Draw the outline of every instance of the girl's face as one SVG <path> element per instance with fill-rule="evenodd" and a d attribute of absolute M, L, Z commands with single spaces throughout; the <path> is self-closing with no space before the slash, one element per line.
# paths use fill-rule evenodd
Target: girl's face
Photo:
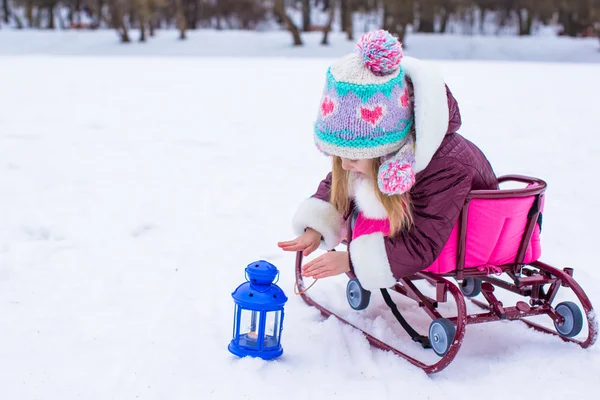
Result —
<path fill-rule="evenodd" d="M 372 167 L 373 159 L 360 159 L 352 160 L 354 159 L 341 158 L 342 162 L 342 168 L 347 171 L 356 173 L 360 174 L 364 176 L 368 176 Z"/>

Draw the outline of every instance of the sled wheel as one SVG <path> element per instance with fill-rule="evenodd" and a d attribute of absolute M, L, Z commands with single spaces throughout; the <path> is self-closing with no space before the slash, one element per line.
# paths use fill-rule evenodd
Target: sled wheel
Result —
<path fill-rule="evenodd" d="M 482 281 L 479 279 L 471 277 L 468 277 L 463 280 L 461 284 L 460 289 L 464 296 L 470 298 L 475 297 L 481 293 L 481 289 Z"/>
<path fill-rule="evenodd" d="M 443 357 L 447 353 L 451 346 L 455 337 L 456 329 L 454 325 L 450 320 L 443 318 L 439 318 L 432 322 L 429 328 L 429 338 L 431 346 L 434 351 L 438 356 Z"/>
<path fill-rule="evenodd" d="M 371 292 L 363 289 L 359 282 L 355 277 L 348 282 L 346 290 L 347 299 L 350 306 L 355 310 L 363 310 L 369 305 Z"/>
<path fill-rule="evenodd" d="M 558 304 L 555 308 L 556 312 L 562 316 L 565 321 L 561 324 L 554 323 L 555 328 L 560 335 L 566 337 L 573 337 L 577 335 L 581 332 L 583 325 L 583 316 L 579 307 L 574 302 L 566 301 Z"/>

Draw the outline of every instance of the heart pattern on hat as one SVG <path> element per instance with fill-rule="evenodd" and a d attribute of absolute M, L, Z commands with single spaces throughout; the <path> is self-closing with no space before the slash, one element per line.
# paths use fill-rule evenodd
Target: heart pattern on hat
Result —
<path fill-rule="evenodd" d="M 403 94 L 400 99 L 400 104 L 401 102 L 402 107 L 408 107 L 409 105 L 409 96 L 408 89 L 405 89 Z"/>
<path fill-rule="evenodd" d="M 380 122 L 385 114 L 386 109 L 385 105 L 376 105 L 371 107 L 365 106 L 361 106 L 358 110 L 358 117 L 364 121 L 368 123 L 374 127 Z"/>
<path fill-rule="evenodd" d="M 321 112 L 323 116 L 324 117 L 325 117 L 333 113 L 335 109 L 335 102 L 331 99 L 329 97 L 325 97 L 321 105 Z"/>

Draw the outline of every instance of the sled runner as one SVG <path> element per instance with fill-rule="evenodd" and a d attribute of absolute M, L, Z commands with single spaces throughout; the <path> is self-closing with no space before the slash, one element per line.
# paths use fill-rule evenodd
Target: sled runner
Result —
<path fill-rule="evenodd" d="M 516 175 L 499 177 L 499 183 L 517 182 L 528 184 L 526 188 L 472 191 L 469 195 L 456 225 L 446 245 L 433 265 L 414 275 L 400 279 L 393 288 L 381 288 L 382 296 L 396 318 L 412 339 L 425 349 L 435 352 L 440 358 L 436 363 L 427 364 L 396 349 L 376 338 L 322 306 L 306 294 L 306 288 L 301 274 L 302 252 L 296 254 L 296 284 L 300 294 L 306 303 L 315 307 L 326 317 L 333 316 L 361 331 L 374 347 L 390 351 L 429 373 L 439 372 L 450 364 L 460 349 L 467 325 L 502 320 L 520 320 L 534 329 L 560 337 L 563 341 L 576 343 L 583 348 L 590 347 L 596 340 L 598 326 L 592 306 L 585 292 L 573 278 L 573 268 L 558 269 L 538 260 L 541 253 L 540 238 L 546 183 L 540 179 Z M 403 317 L 390 296 L 388 289 L 416 301 L 432 320 L 426 336 L 415 331 Z M 368 306 L 371 293 L 363 289 L 355 275 L 349 271 L 346 293 L 350 308 L 362 310 Z M 497 289 L 502 289 L 524 297 L 527 301 L 518 301 L 513 305 L 506 305 L 496 297 Z M 565 301 L 554 305 L 556 296 L 560 288 L 574 292 L 583 310 L 575 302 Z M 449 293 L 456 303 L 456 315 L 442 316 L 437 305 L 448 301 Z M 525 318 L 546 314 L 554 324 L 555 331 Z M 425 295 L 413 282 L 423 280 L 430 284 L 432 296 Z M 466 308 L 465 297 L 484 311 L 470 315 Z M 576 339 L 583 328 L 587 324 L 587 338 Z M 348 237 L 352 237 L 350 224 Z"/>

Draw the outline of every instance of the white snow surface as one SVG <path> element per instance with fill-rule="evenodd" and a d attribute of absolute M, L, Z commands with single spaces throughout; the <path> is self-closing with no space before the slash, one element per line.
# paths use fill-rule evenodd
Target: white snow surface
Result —
<path fill-rule="evenodd" d="M 96 56 L 100 55 L 123 56 L 180 56 L 243 57 L 324 58 L 339 57 L 353 50 L 361 32 L 356 33 L 355 41 L 348 41 L 345 35 L 338 32 L 331 32 L 329 46 L 320 45 L 322 34 L 318 32 L 302 33 L 305 46 L 293 47 L 291 35 L 285 31 L 227 31 L 206 30 L 188 31 L 188 40 L 178 41 L 178 33 L 173 30 L 158 30 L 156 36 L 143 43 L 138 43 L 139 32 L 130 30 L 131 44 L 120 44 L 116 32 L 111 30 L 87 31 L 57 31 L 53 32 L 34 30 L 19 31 L 4 29 L 0 31 L 0 55 L 79 55 Z M 600 63 L 600 43 L 597 38 L 575 38 L 541 35 L 528 37 L 510 36 L 497 36 L 409 33 L 403 43 L 405 54 L 419 58 L 445 60 L 491 60 L 504 61 L 508 60 L 583 63 Z"/>
<path fill-rule="evenodd" d="M 597 398 L 600 351 L 598 345 L 586 350 L 530 329 L 520 322 L 501 322 L 467 326 L 464 343 L 453 364 L 431 377 L 397 356 L 371 347 L 359 332 L 332 319 L 326 319 L 293 294 L 294 254 L 280 252 L 275 243 L 292 237 L 291 218 L 300 201 L 313 193 L 330 164 L 313 146 L 311 131 L 330 58 L 239 58 L 66 56 L 33 55 L 13 56 L 1 45 L 0 76 L 4 77 L 0 94 L 0 281 L 0 386 L 3 399 L 213 399 L 282 397 L 288 399 L 396 399 L 460 399 L 483 396 L 487 399 Z M 437 61 L 460 105 L 464 124 L 460 132 L 483 149 L 499 175 L 513 173 L 540 176 L 549 183 L 543 229 L 543 260 L 558 267 L 570 266 L 594 305 L 600 304 L 600 273 L 597 268 L 598 190 L 600 116 L 596 99 L 600 89 L 600 65 L 586 64 L 465 61 Z M 282 341 L 285 355 L 275 361 L 235 357 L 227 351 L 232 329 L 232 292 L 244 279 L 244 266 L 261 258 L 274 263 L 281 271 L 279 284 L 288 296 Z M 345 276 L 318 281 L 309 294 L 385 341 L 429 362 L 437 359 L 411 342 L 378 296 L 373 295 L 372 305 L 362 313 L 351 310 L 345 299 Z M 420 330 L 425 330 L 431 319 L 411 301 L 399 300 L 399 307 Z M 574 299 L 563 288 L 558 299 Z M 452 304 L 442 306 L 443 313 L 450 312 Z"/>

